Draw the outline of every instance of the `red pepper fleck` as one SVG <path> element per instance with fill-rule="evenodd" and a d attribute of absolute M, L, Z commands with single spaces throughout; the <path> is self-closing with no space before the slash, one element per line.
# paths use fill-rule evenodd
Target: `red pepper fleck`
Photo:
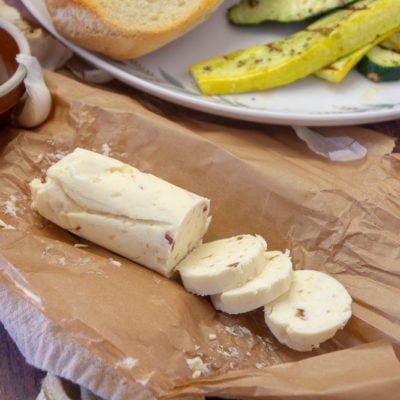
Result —
<path fill-rule="evenodd" d="M 167 233 L 165 234 L 165 238 L 168 242 L 171 247 L 172 250 L 174 247 L 175 242 L 173 238 Z"/>
<path fill-rule="evenodd" d="M 239 262 L 234 262 L 236 263 L 232 263 L 228 265 L 226 266 L 230 268 L 235 268 L 239 266 Z"/>
<path fill-rule="evenodd" d="M 297 308 L 295 316 L 301 318 L 301 319 L 305 319 L 305 310 L 301 308 Z"/>

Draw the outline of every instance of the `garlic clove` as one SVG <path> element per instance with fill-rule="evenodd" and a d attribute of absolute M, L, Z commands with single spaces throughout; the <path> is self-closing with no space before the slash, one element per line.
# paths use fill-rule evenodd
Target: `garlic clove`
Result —
<path fill-rule="evenodd" d="M 24 80 L 26 91 L 25 99 L 21 109 L 15 117 L 18 124 L 26 128 L 31 128 L 39 125 L 47 119 L 51 110 L 52 101 L 50 92 L 45 82 L 40 64 L 36 57 L 26 54 L 18 54 L 16 58 L 18 63 L 24 65 L 27 71 L 27 74 Z"/>

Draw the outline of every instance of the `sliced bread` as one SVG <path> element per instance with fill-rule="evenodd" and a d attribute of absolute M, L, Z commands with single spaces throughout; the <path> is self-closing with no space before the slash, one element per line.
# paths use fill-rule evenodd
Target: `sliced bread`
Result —
<path fill-rule="evenodd" d="M 155 0 L 45 0 L 47 8 L 55 28 L 61 35 L 70 41 L 86 49 L 98 52 L 117 60 L 125 60 L 138 57 L 149 53 L 174 40 L 188 32 L 204 21 L 222 4 L 223 0 L 173 0 L 167 1 Z"/>

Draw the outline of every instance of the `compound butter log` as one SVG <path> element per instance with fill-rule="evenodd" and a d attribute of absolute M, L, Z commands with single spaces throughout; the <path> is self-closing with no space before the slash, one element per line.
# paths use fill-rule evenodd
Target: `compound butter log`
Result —
<path fill-rule="evenodd" d="M 35 178 L 30 184 L 32 196 L 32 208 L 45 218 L 75 234 L 153 270 L 167 277 L 173 276 L 175 267 L 187 254 L 200 244 L 211 220 L 209 214 L 210 200 L 176 186 L 153 175 L 144 173 L 129 165 L 104 155 L 81 148 L 77 148 L 47 170 L 45 182 Z"/>

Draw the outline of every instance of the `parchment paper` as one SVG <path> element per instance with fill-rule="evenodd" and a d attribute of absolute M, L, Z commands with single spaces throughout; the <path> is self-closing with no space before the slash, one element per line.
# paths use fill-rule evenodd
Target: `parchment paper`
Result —
<path fill-rule="evenodd" d="M 393 140 L 378 133 L 358 128 L 326 128 L 318 130 L 325 135 L 350 135 L 368 149 L 367 157 L 353 162 L 336 163 L 317 156 L 289 128 L 271 126 L 249 129 L 192 119 L 182 111 L 171 112 L 167 118 L 144 107 L 132 98 L 82 84 L 56 73 L 47 72 L 45 77 L 53 95 L 54 108 L 49 120 L 38 129 L 26 131 L 10 126 L 3 129 L 0 138 L 0 218 L 7 228 L 0 230 L 0 281 L 49 321 L 85 353 L 97 360 L 97 381 L 111 369 L 115 377 L 107 380 L 107 388 L 93 385 L 93 377 L 82 376 L 89 389 L 101 396 L 119 400 L 128 400 L 124 386 L 132 389 L 138 399 L 202 398 L 208 396 L 250 399 L 397 399 L 400 387 L 400 363 L 398 358 L 400 334 L 400 158 L 391 154 Z M 328 272 L 343 282 L 354 299 L 353 316 L 344 330 L 313 352 L 303 353 L 295 352 L 276 342 L 263 322 L 262 309 L 235 317 L 216 312 L 207 300 L 187 293 L 179 282 L 170 280 L 68 233 L 41 218 L 31 210 L 28 183 L 35 177 L 42 177 L 49 166 L 77 146 L 105 153 L 211 199 L 212 222 L 205 241 L 243 233 L 257 233 L 266 238 L 270 250 L 290 250 L 295 269 L 312 268 Z M 200 378 L 194 378 L 188 361 L 199 356 L 206 368 Z"/>

